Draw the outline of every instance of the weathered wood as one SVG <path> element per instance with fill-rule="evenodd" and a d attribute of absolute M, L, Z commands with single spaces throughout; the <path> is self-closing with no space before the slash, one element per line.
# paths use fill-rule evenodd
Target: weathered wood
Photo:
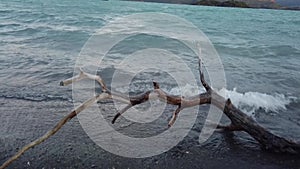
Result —
<path fill-rule="evenodd" d="M 245 131 L 257 141 L 259 142 L 262 148 L 266 150 L 275 152 L 292 153 L 300 153 L 300 144 L 294 141 L 286 139 L 282 137 L 280 137 L 272 133 L 257 123 L 254 119 L 247 115 L 237 108 L 231 103 L 230 99 L 228 99 L 225 106 L 224 113 L 231 121 L 232 122 L 232 126 L 239 128 L 240 131 Z"/>
<path fill-rule="evenodd" d="M 222 128 L 228 131 L 244 131 L 247 133 L 257 141 L 258 141 L 263 149 L 274 152 L 300 154 L 300 143 L 278 136 L 272 133 L 263 127 L 259 124 L 250 116 L 243 112 L 235 106 L 232 103 L 230 99 L 226 99 L 215 92 L 208 84 L 205 80 L 203 72 L 201 68 L 202 66 L 201 62 L 201 58 L 199 58 L 199 65 L 200 79 L 202 84 L 210 95 L 213 95 L 211 103 L 223 111 L 224 114 L 231 120 L 231 124 L 227 126 L 223 126 L 219 125 L 218 128 Z M 225 107 L 224 104 L 222 104 L 225 103 Z"/>
<path fill-rule="evenodd" d="M 46 133 L 44 135 L 28 144 L 21 149 L 13 156 L 3 163 L 0 167 L 0 169 L 4 169 L 5 168 L 18 158 L 24 153 L 31 148 L 43 142 L 47 139 L 53 135 L 63 127 L 67 122 L 73 118 L 79 113 L 94 103 L 100 100 L 102 100 L 108 98 L 108 95 L 104 93 L 103 93 L 101 94 L 100 94 L 91 98 L 76 108 L 67 115 L 60 120 L 53 128 Z"/>
<path fill-rule="evenodd" d="M 20 151 L 3 163 L 0 169 L 4 169 L 10 164 L 21 156 L 25 152 L 36 145 L 41 143 L 53 135 L 65 125 L 65 124 L 79 113 L 94 103 L 100 100 L 111 99 L 127 104 L 127 106 L 120 110 L 115 116 L 112 121 L 113 124 L 120 116 L 132 107 L 148 101 L 151 99 L 158 99 L 168 104 L 178 106 L 168 124 L 170 128 L 176 121 L 178 113 L 185 108 L 206 104 L 212 104 L 221 109 L 226 116 L 231 120 L 231 124 L 226 126 L 219 124 L 216 125 L 218 129 L 222 129 L 228 131 L 243 131 L 247 133 L 259 143 L 263 149 L 274 152 L 285 153 L 300 153 L 300 143 L 275 135 L 259 124 L 251 117 L 247 115 L 232 104 L 230 99 L 226 99 L 214 91 L 205 80 L 202 68 L 201 58 L 199 58 L 199 66 L 200 80 L 207 92 L 186 98 L 179 96 L 170 95 L 162 90 L 157 82 L 153 82 L 154 89 L 138 96 L 127 97 L 120 93 L 113 93 L 107 88 L 105 83 L 100 76 L 89 74 L 80 69 L 79 75 L 77 75 L 60 83 L 60 85 L 65 86 L 84 79 L 89 79 L 97 81 L 102 88 L 102 92 L 83 103 L 59 121 L 55 127 L 39 138 L 23 147 Z"/>

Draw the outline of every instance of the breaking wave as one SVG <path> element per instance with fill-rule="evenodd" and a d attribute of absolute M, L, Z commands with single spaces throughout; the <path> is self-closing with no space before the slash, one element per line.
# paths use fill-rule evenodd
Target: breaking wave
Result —
<path fill-rule="evenodd" d="M 231 99 L 232 103 L 240 109 L 242 110 L 249 115 L 255 115 L 255 112 L 259 110 L 263 110 L 266 112 L 273 112 L 277 113 L 281 110 L 287 110 L 286 106 L 293 102 L 297 102 L 297 98 L 292 96 L 285 96 L 287 95 L 277 93 L 271 94 L 256 92 L 251 91 L 243 93 L 242 92 L 238 92 L 236 88 L 232 89 L 234 90 L 222 89 L 218 92 L 223 93 L 225 93 L 225 97 Z M 182 93 L 185 95 L 191 96 L 192 95 L 201 93 L 205 91 L 203 88 L 198 88 L 188 84 L 182 88 Z M 169 90 L 169 94 L 179 95 L 181 92 L 180 88 L 176 87 Z"/>

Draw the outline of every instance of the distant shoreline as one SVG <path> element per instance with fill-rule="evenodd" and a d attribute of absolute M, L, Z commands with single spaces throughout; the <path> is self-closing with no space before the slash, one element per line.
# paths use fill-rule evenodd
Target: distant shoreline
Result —
<path fill-rule="evenodd" d="M 273 7 L 256 7 L 250 6 L 245 3 L 242 2 L 232 1 L 229 0 L 224 2 L 220 2 L 212 0 L 213 1 L 203 0 L 202 1 L 195 3 L 181 3 L 163 2 L 158 2 L 154 0 L 124 0 L 127 1 L 144 2 L 164 3 L 169 4 L 181 4 L 186 5 L 203 6 L 208 6 L 221 7 L 225 7 L 242 8 L 259 9 L 266 9 L 283 10 L 287 10 L 300 11 L 300 7 L 285 7 L 281 6 Z"/>
<path fill-rule="evenodd" d="M 279 10 L 287 10 L 300 11 L 300 7 L 280 7 L 276 8 L 260 7 L 254 7 L 246 6 L 248 7 L 234 6 L 230 6 L 214 5 L 210 5 L 200 4 L 202 5 L 196 4 L 185 4 L 187 5 L 202 6 L 206 6 L 221 7 L 225 7 L 238 8 L 242 8 L 257 9 L 264 9 Z M 133 0 L 129 0 L 131 1 Z"/>

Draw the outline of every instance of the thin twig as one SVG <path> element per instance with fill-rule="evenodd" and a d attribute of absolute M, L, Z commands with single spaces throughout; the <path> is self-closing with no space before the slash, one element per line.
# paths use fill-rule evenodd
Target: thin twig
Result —
<path fill-rule="evenodd" d="M 43 142 L 47 139 L 53 135 L 58 131 L 70 120 L 83 110 L 90 106 L 94 103 L 100 100 L 107 98 L 108 95 L 103 93 L 103 94 L 98 95 L 91 98 L 76 108 L 63 118 L 56 124 L 54 128 L 53 128 L 49 131 L 39 138 L 26 145 L 13 156 L 3 163 L 0 169 L 4 169 L 5 168 L 10 164 L 17 159 L 24 153 L 31 148 Z"/>
<path fill-rule="evenodd" d="M 180 107 L 179 105 L 178 107 L 174 112 L 172 117 L 168 124 L 169 127 L 171 127 L 175 122 L 179 113 L 182 109 L 181 105 Z"/>
<path fill-rule="evenodd" d="M 204 75 L 204 73 L 202 68 L 203 66 L 201 65 L 203 65 L 201 57 L 202 55 L 201 47 L 199 46 L 198 48 L 199 52 L 198 57 L 199 55 L 198 60 L 198 65 L 200 77 L 201 82 L 203 86 L 206 90 L 207 92 L 211 92 L 212 89 L 211 88 L 205 80 Z"/>
<path fill-rule="evenodd" d="M 114 117 L 112 121 L 112 124 L 114 124 L 117 118 L 123 114 L 125 112 L 132 107 L 132 104 L 128 104 L 128 105 L 118 112 Z"/>
<path fill-rule="evenodd" d="M 81 67 L 80 70 L 79 68 L 80 72 L 78 75 L 77 75 L 73 77 L 60 82 L 61 87 L 62 86 L 66 86 L 75 82 L 85 79 L 89 79 L 97 81 L 101 87 L 103 92 L 107 92 L 110 93 L 110 92 L 107 87 L 102 78 L 100 77 L 102 76 L 94 75 L 90 74 L 83 71 Z"/>

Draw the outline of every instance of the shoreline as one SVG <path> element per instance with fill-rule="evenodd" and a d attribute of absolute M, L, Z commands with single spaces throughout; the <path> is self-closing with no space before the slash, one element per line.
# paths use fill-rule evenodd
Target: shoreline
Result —
<path fill-rule="evenodd" d="M 238 8 L 255 9 L 262 9 L 279 10 L 283 10 L 296 11 L 300 11 L 300 6 L 298 7 L 280 7 L 276 8 L 262 7 L 253 7 L 249 6 L 245 7 L 231 6 L 212 5 L 199 4 L 191 3 L 178 3 L 158 2 L 150 1 L 136 0 L 122 0 L 124 1 L 141 2 L 141 3 L 145 2 L 152 3 L 171 4 L 184 5 L 201 6 L 207 6 L 216 7 L 233 8 Z"/>
<path fill-rule="evenodd" d="M 129 158 L 118 156 L 106 151 L 94 143 L 83 130 L 78 119 L 74 118 L 56 134 L 48 140 L 25 153 L 22 157 L 11 164 L 8 168 L 107 168 L 181 168 L 185 169 L 194 168 L 221 168 L 228 169 L 232 168 L 241 169 L 245 166 L 249 168 L 255 168 L 278 169 L 286 168 L 295 169 L 300 167 L 299 155 L 285 155 L 266 152 L 260 149 L 258 144 L 242 133 L 214 133 L 206 143 L 202 144 L 198 144 L 198 136 L 202 126 L 203 119 L 199 116 L 195 125 L 186 137 L 176 146 L 166 152 L 156 156 L 145 158 Z M 1 109 L 0 121 L 3 129 L 1 133 L 0 144 L 2 148 L 0 151 L 0 163 L 3 163 L 8 157 L 12 155 L 25 144 L 41 135 L 56 124 L 59 119 L 70 110 L 72 106 L 69 102 L 47 101 L 38 102 L 22 100 L 9 100 L 1 98 L 0 102 L 3 106 Z M 21 107 L 23 111 L 18 113 L 10 113 L 14 110 L 19 110 Z M 23 121 L 12 121 L 17 117 L 21 118 Z M 5 121 L 10 119 L 10 125 L 5 125 Z M 36 107 L 33 110 L 29 107 Z M 11 129 L 12 122 L 14 127 Z M 15 105 L 14 109 L 11 105 Z"/>

